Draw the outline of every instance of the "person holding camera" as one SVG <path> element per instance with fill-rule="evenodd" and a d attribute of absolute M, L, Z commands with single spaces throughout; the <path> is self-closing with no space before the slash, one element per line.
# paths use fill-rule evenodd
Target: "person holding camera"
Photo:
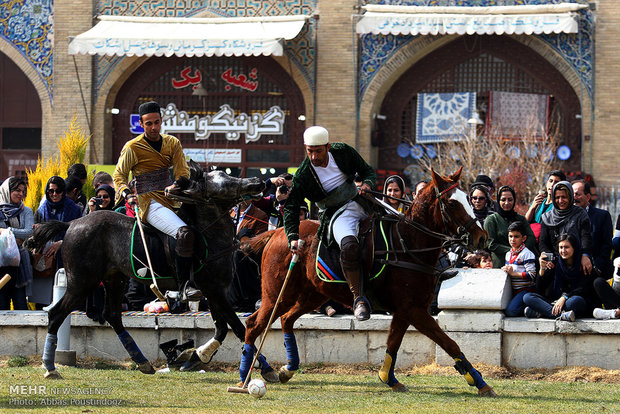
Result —
<path fill-rule="evenodd" d="M 96 196 L 91 198 L 88 202 L 89 213 L 94 211 L 105 210 L 113 210 L 114 204 L 115 191 L 113 187 L 107 184 L 101 184 L 96 191 Z"/>
<path fill-rule="evenodd" d="M 264 211 L 268 215 L 269 219 L 268 230 L 272 230 L 277 228 L 283 226 L 283 209 L 289 194 L 289 185 L 293 181 L 289 181 L 281 176 L 266 180 L 272 182 L 272 184 L 278 184 L 275 193 L 253 202 L 254 205 Z"/>
<path fill-rule="evenodd" d="M 576 317 L 583 318 L 592 314 L 594 300 L 591 285 L 591 278 L 585 273 L 581 263 L 581 245 L 579 241 L 573 234 L 564 233 L 558 237 L 557 246 L 557 254 L 546 252 L 540 253 L 540 269 L 536 284 L 536 293 L 526 293 L 522 300 L 526 306 L 524 313 L 527 318 L 546 318 L 574 322 Z"/>
<path fill-rule="evenodd" d="M 583 272 L 589 276 L 593 268 L 592 253 L 592 230 L 590 220 L 588 215 L 584 209 L 573 204 L 575 199 L 573 188 L 567 181 L 560 181 L 554 185 L 552 190 L 553 200 L 553 209 L 543 214 L 542 218 L 539 245 L 540 252 L 554 252 L 556 255 L 560 253 L 557 249 L 559 237 L 563 234 L 572 234 L 580 243 L 579 247 L 580 255 L 578 259 L 581 264 Z"/>

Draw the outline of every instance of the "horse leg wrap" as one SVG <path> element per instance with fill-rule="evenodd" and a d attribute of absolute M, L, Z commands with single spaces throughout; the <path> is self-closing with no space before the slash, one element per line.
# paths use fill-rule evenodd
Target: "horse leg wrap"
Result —
<path fill-rule="evenodd" d="M 396 355 L 392 355 L 388 350 L 386 353 L 382 366 L 379 371 L 379 377 L 381 381 L 391 387 L 399 383 L 397 379 L 395 378 L 394 369 L 396 361 Z"/>
<path fill-rule="evenodd" d="M 243 383 L 248 375 L 256 350 L 256 346 L 244 343 L 243 348 L 242 356 L 239 369 L 240 379 Z"/>
<path fill-rule="evenodd" d="M 207 363 L 211 361 L 212 358 L 215 354 L 219 348 L 221 344 L 218 340 L 212 338 L 205 344 L 196 349 L 196 352 L 203 363 Z"/>
<path fill-rule="evenodd" d="M 122 333 L 118 334 L 118 337 L 132 359 L 136 364 L 141 364 L 149 362 L 142 353 L 132 337 L 125 329 Z"/>
<path fill-rule="evenodd" d="M 269 372 L 274 370 L 273 369 L 269 364 L 263 354 L 259 354 L 257 360 L 258 364 L 259 362 L 259 367 L 261 371 L 261 374 L 264 375 Z"/>
<path fill-rule="evenodd" d="M 56 334 L 47 333 L 46 338 L 42 360 L 45 367 L 47 371 L 51 371 L 55 370 L 55 352 L 57 347 L 57 343 L 58 339 Z"/>
<path fill-rule="evenodd" d="M 459 357 L 454 357 L 455 363 L 454 368 L 462 375 L 464 376 L 467 382 L 471 386 L 475 386 L 479 389 L 483 388 L 488 384 L 483 380 L 481 375 L 471 364 L 465 357 L 463 354 Z"/>
<path fill-rule="evenodd" d="M 286 351 L 288 363 L 287 362 L 286 369 L 289 371 L 295 371 L 299 369 L 299 359 L 298 348 L 296 343 L 296 339 L 294 333 L 284 333 L 284 344 Z"/>

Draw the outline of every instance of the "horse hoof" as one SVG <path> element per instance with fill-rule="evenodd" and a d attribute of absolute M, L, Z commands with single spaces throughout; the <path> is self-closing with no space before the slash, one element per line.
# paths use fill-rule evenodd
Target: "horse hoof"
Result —
<path fill-rule="evenodd" d="M 295 372 L 296 371 L 292 371 L 288 370 L 284 365 L 280 369 L 278 374 L 279 380 L 282 384 L 287 383 L 293 376 Z"/>
<path fill-rule="evenodd" d="M 478 395 L 482 397 L 486 397 L 493 398 L 498 397 L 497 393 L 493 390 L 493 388 L 488 385 L 485 385 L 484 387 L 478 390 Z"/>
<path fill-rule="evenodd" d="M 184 364 L 183 363 L 179 369 L 180 371 L 185 372 L 193 371 L 198 370 L 198 369 L 202 364 L 202 362 L 199 357 L 196 353 L 192 353 L 191 357 Z"/>
<path fill-rule="evenodd" d="M 202 346 L 196 349 L 197 354 L 200 358 L 203 363 L 207 364 L 211 361 L 213 357 L 217 352 L 221 344 L 218 340 L 212 338 L 212 339 Z"/>
<path fill-rule="evenodd" d="M 404 384 L 398 383 L 391 387 L 391 388 L 393 392 L 405 393 L 410 391 L 408 389 Z"/>
<path fill-rule="evenodd" d="M 266 381 L 269 383 L 280 383 L 280 379 L 278 374 L 272 369 L 264 371 L 261 371 L 261 375 L 264 379 Z"/>
<path fill-rule="evenodd" d="M 155 372 L 154 368 L 153 367 L 150 363 L 151 362 L 144 362 L 146 363 L 138 364 L 137 366 L 138 370 L 143 373 L 146 374 L 154 374 Z"/>
<path fill-rule="evenodd" d="M 44 373 L 44 378 L 49 379 L 62 379 L 62 377 L 59 372 L 55 369 L 51 371 L 46 371 L 45 375 Z"/>

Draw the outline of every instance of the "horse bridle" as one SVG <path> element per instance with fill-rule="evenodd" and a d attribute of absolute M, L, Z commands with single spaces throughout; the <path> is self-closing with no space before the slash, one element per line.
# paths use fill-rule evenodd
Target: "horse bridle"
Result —
<path fill-rule="evenodd" d="M 476 222 L 475 218 L 464 225 L 458 224 L 454 216 L 448 211 L 446 203 L 441 197 L 458 186 L 458 183 L 455 183 L 442 191 L 437 187 L 434 188 L 439 204 L 445 231 L 447 234 L 449 222 L 457 228 L 457 237 L 434 231 L 423 225 L 403 215 L 396 218 L 394 227 L 398 239 L 401 246 L 401 250 L 388 250 L 384 252 L 374 252 L 377 253 L 393 253 L 397 260 L 383 260 L 386 264 L 431 274 L 435 274 L 435 268 L 421 261 L 414 253 L 419 253 L 443 249 L 454 244 L 468 245 L 469 230 Z M 410 225 L 419 231 L 443 242 L 440 246 L 420 249 L 409 249 L 405 241 L 400 232 L 398 224 L 401 222 Z M 405 262 L 398 260 L 398 253 L 407 254 L 415 263 Z"/>
<path fill-rule="evenodd" d="M 457 234 L 466 241 L 469 233 L 470 228 L 478 222 L 475 217 L 473 218 L 464 225 L 459 225 L 456 220 L 454 216 L 448 211 L 447 206 L 445 202 L 442 198 L 443 195 L 454 189 L 458 187 L 458 183 L 454 183 L 443 191 L 439 191 L 438 187 L 435 187 L 434 189 L 439 202 L 443 222 L 447 233 L 448 229 L 448 223 L 452 223 L 457 229 Z"/>

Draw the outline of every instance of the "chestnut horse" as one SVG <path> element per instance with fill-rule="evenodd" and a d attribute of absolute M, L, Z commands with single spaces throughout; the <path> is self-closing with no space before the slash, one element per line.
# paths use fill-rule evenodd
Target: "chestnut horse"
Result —
<path fill-rule="evenodd" d="M 393 315 L 387 341 L 386 355 L 379 373 L 380 380 L 397 392 L 407 392 L 407 387 L 397 381 L 394 372 L 397 353 L 407 328 L 411 325 L 438 344 L 455 360 L 455 367 L 465 378 L 470 386 L 476 386 L 481 396 L 496 396 L 494 390 L 484 382 L 479 372 L 470 364 L 459 347 L 439 326 L 428 310 L 433 299 L 437 278 L 434 269 L 444 244 L 466 239 L 471 249 L 485 246 L 487 234 L 477 222 L 464 192 L 457 187 L 463 167 L 449 177 L 441 177 L 432 170 L 432 182 L 417 196 L 405 215 L 394 219 L 392 226 L 392 241 L 387 268 L 381 277 L 370 282 L 369 287 L 374 295 L 374 302 Z M 262 357 L 261 372 L 266 381 L 286 383 L 299 367 L 299 357 L 293 330 L 294 323 L 300 316 L 314 310 L 329 298 L 347 305 L 352 304 L 352 296 L 347 284 L 322 282 L 317 276 L 315 266 L 317 247 L 317 222 L 306 220 L 301 223 L 299 232 L 307 247 L 302 253 L 298 263 L 294 266 L 274 317 L 280 317 L 288 362 L 277 374 Z M 254 253 L 262 253 L 262 303 L 259 309 L 246 320 L 245 342 L 240 368 L 240 379 L 244 382 L 256 349 L 255 340 L 265 329 L 284 281 L 291 258 L 286 236 L 282 228 L 257 236 L 250 240 L 247 249 Z"/>

